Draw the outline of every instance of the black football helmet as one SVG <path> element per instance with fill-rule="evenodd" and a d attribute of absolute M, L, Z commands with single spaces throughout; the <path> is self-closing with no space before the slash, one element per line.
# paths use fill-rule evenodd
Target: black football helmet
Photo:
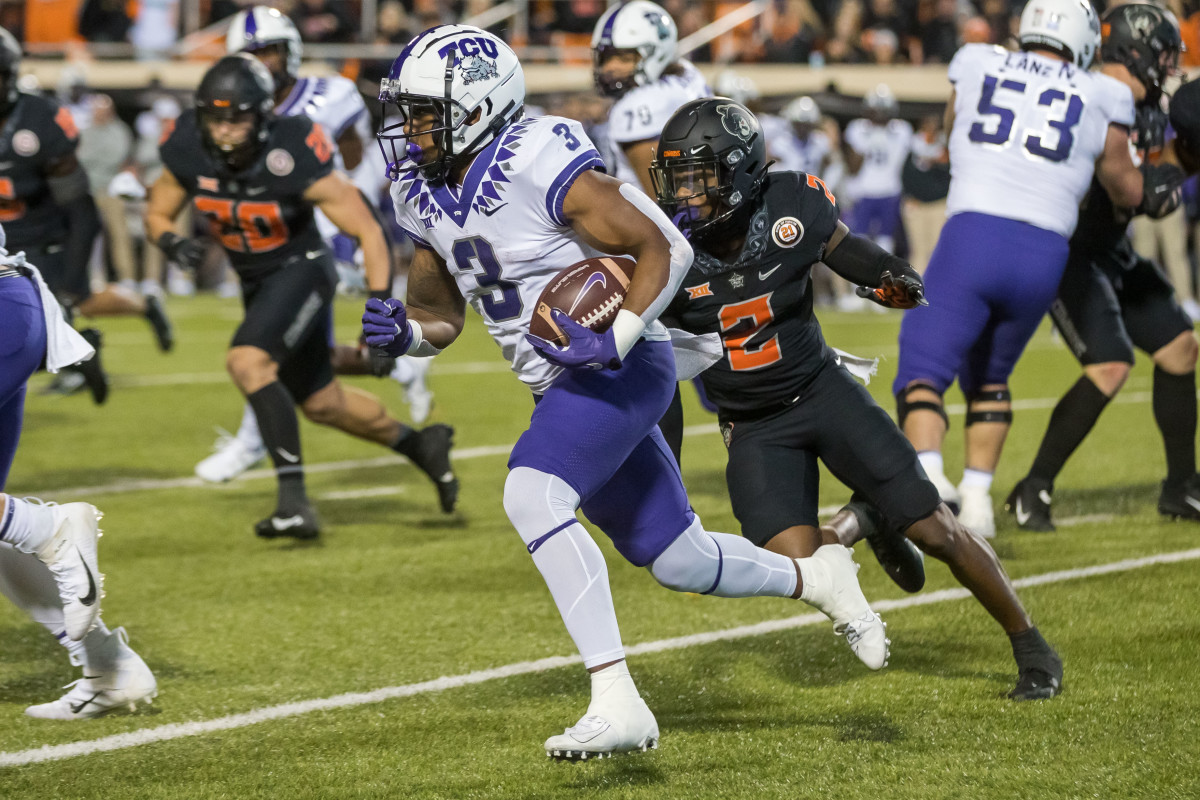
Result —
<path fill-rule="evenodd" d="M 739 233 L 746 228 L 767 174 L 768 162 L 763 134 L 757 119 L 743 106 L 726 97 L 696 99 L 680 107 L 667 122 L 659 139 L 651 169 L 658 204 L 688 237 L 701 242 Z M 694 202 L 701 197 L 709 198 L 707 212 Z"/>
<path fill-rule="evenodd" d="M 22 52 L 20 45 L 12 34 L 5 29 L 0 28 L 0 117 L 7 116 L 16 104 L 19 98 L 18 82 Z"/>
<path fill-rule="evenodd" d="M 1146 104 L 1156 104 L 1162 94 L 1164 81 L 1175 71 L 1182 46 L 1181 35 L 1177 21 L 1171 12 L 1149 3 L 1133 3 L 1112 7 L 1101 18 L 1102 43 L 1100 50 L 1101 62 L 1123 64 L 1146 88 Z"/>
<path fill-rule="evenodd" d="M 259 60 L 246 53 L 238 53 L 223 57 L 206 72 L 196 93 L 195 103 L 202 139 L 213 158 L 233 172 L 240 172 L 252 163 L 268 138 L 273 117 L 274 99 L 274 84 L 269 71 Z M 209 126 L 212 121 L 245 118 L 246 114 L 252 116 L 254 123 L 250 134 L 244 142 L 231 147 L 221 147 L 213 140 Z"/>

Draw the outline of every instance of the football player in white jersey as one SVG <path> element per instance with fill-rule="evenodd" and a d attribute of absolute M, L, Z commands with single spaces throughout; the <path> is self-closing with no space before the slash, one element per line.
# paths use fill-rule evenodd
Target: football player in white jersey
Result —
<path fill-rule="evenodd" d="M 845 131 L 846 158 L 849 175 L 846 181 L 846 191 L 853 203 L 848 215 L 848 225 L 853 232 L 867 236 L 889 252 L 894 251 L 896 234 L 900 224 L 901 172 L 911 144 L 913 129 L 908 122 L 895 118 L 898 108 L 895 96 L 887 84 L 880 84 L 864 97 L 867 117 L 850 121 Z"/>
<path fill-rule="evenodd" d="M 358 186 L 371 209 L 377 208 L 378 186 L 378 167 L 363 144 L 372 138 L 370 114 L 354 81 L 341 76 L 299 77 L 303 43 L 293 21 L 276 9 L 258 4 L 236 14 L 225 37 L 227 53 L 250 52 L 268 68 L 275 83 L 275 113 L 280 116 L 303 116 L 315 121 L 335 144 L 334 164 Z M 359 347 L 331 343 L 335 374 L 388 374 L 405 388 L 413 422 L 419 425 L 427 419 L 433 398 L 426 384 L 429 360 L 406 358 L 372 363 Z M 196 465 L 194 474 L 209 482 L 230 481 L 268 456 L 253 408 L 246 403 L 237 433 L 232 436 L 222 434 L 214 447 L 214 452 Z M 318 209 L 315 213 L 318 229 L 341 264 L 353 260 L 354 244 Z"/>
<path fill-rule="evenodd" d="M 609 114 L 604 159 L 610 175 L 640 187 L 651 197 L 653 192 L 650 176 L 650 165 L 662 128 L 677 108 L 689 101 L 712 94 L 702 74 L 686 59 L 676 59 L 677 29 L 674 21 L 662 7 L 647 0 L 633 0 L 609 8 L 596 24 L 591 43 L 594 63 L 593 76 L 600 93 L 615 100 Z"/>
<path fill-rule="evenodd" d="M 740 536 L 707 532 L 691 509 L 676 465 L 656 425 L 672 398 L 677 378 L 668 334 L 657 319 L 693 260 L 688 242 L 640 189 L 597 172 L 603 161 L 579 124 L 557 116 L 523 118 L 524 77 L 514 52 L 498 38 L 475 27 L 441 24 L 420 34 L 404 48 L 381 85 L 381 101 L 398 109 L 403 121 L 377 134 L 391 149 L 397 221 L 417 245 L 406 303 L 370 299 L 363 320 L 368 343 L 390 354 L 433 355 L 454 342 L 464 326 L 466 304 L 479 313 L 513 370 L 536 396 L 531 423 L 512 451 L 504 495 L 504 508 L 545 581 L 591 676 L 592 700 L 580 722 L 546 741 L 546 753 L 559 759 L 584 759 L 657 746 L 659 727 L 628 674 L 602 553 L 575 516 L 580 507 L 632 564 L 645 567 L 667 588 L 726 597 L 771 596 L 802 598 L 830 615 L 859 658 L 871 668 L 883 667 L 888 653 L 884 625 L 863 598 L 848 549 L 831 545 L 797 561 L 759 548 Z M 593 333 L 556 310 L 555 319 L 571 338 L 561 347 L 527 334 L 539 294 L 565 266 L 606 253 L 630 255 L 639 263 L 616 321 L 604 334 Z"/>
<path fill-rule="evenodd" d="M 1100 43 L 1100 22 L 1087 0 L 1031 0 L 1022 14 L 1019 31 L 1022 51 L 1012 52 L 988 45 L 968 44 L 958 51 L 948 69 L 953 91 L 947 110 L 951 174 L 947 218 L 925 276 L 929 305 L 906 314 L 901 327 L 898 374 L 894 384 L 900 424 L 918 452 L 926 471 L 948 503 L 961 503 L 960 521 L 983 536 L 995 535 L 989 488 L 1012 417 L 1008 378 L 1023 349 L 1054 300 L 1067 259 L 1068 240 L 1076 226 L 1079 204 L 1095 175 L 1117 207 L 1136 207 L 1143 199 L 1143 176 L 1131 159 L 1129 128 L 1134 122 L 1134 101 L 1129 87 L 1109 76 L 1087 70 Z M 948 425 L 942 395 L 956 377 L 967 400 L 965 473 L 957 490 L 944 474 L 940 448 Z"/>

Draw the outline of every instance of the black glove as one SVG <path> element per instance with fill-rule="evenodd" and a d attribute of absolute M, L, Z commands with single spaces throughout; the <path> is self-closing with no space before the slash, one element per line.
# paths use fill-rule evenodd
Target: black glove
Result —
<path fill-rule="evenodd" d="M 1144 214 L 1153 219 L 1159 219 L 1176 210 L 1182 202 L 1182 193 L 1181 186 L 1187 176 L 1179 167 L 1168 163 L 1151 164 L 1145 161 L 1141 167 L 1144 183 L 1143 200 L 1136 210 L 1137 214 Z"/>
<path fill-rule="evenodd" d="M 879 288 L 873 289 L 862 285 L 855 290 L 857 295 L 889 308 L 910 309 L 920 305 L 929 305 L 924 296 L 923 281 L 920 275 L 907 263 L 895 266 L 896 275 L 890 270 L 885 270 L 881 275 Z"/>
<path fill-rule="evenodd" d="M 167 231 L 158 240 L 157 245 L 166 255 L 168 259 L 185 269 L 196 270 L 202 266 L 206 255 L 206 248 L 202 243 L 194 239 L 181 237 L 174 233 Z"/>

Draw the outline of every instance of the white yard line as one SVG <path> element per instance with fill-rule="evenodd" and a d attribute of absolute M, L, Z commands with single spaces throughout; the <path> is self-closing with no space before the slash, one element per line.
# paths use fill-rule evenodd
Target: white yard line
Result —
<path fill-rule="evenodd" d="M 10 752 L 0 752 L 0 767 L 11 767 L 72 758 L 247 727 L 255 724 L 341 708 L 351 708 L 488 682 L 516 676 L 534 674 L 582 663 L 577 655 L 546 658 L 415 683 L 283 704 L 209 720 L 162 725 L 96 739 Z M 737 640 L 829 622 L 823 614 L 811 613 L 794 617 L 633 645 L 626 648 L 627 655 L 633 656 L 678 650 L 718 642 Z M 1200 559 L 1199 548 L 1031 576 L 1014 581 L 1015 587 L 1024 588 L 1129 571 L 1152 566 Z M 966 589 L 955 588 L 873 603 L 874 610 L 886 612 L 962 599 L 970 596 Z"/>

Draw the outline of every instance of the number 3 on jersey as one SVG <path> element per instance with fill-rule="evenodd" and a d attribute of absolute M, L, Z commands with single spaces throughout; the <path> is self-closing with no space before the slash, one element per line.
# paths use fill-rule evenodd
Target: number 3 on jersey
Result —
<path fill-rule="evenodd" d="M 759 369 L 773 364 L 781 359 L 778 335 L 772 337 L 764 343 L 751 345 L 752 340 L 774 319 L 770 293 L 741 302 L 723 305 L 719 313 L 722 339 L 727 351 L 731 369 L 735 371 L 746 371 Z M 748 333 L 733 335 L 729 332 L 740 325 L 748 319 L 752 327 Z"/>

